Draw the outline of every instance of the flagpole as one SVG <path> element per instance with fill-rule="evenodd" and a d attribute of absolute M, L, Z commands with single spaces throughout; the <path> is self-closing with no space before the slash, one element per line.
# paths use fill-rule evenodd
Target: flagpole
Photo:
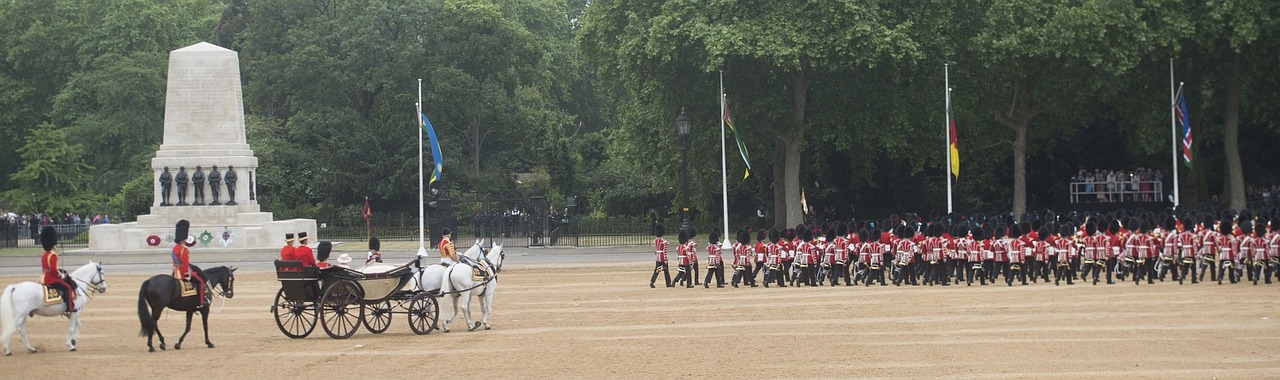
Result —
<path fill-rule="evenodd" d="M 944 168 L 944 174 L 946 178 L 947 204 L 947 210 L 948 214 L 953 212 L 952 192 L 951 153 L 950 126 L 950 116 L 949 112 L 950 108 L 950 96 L 951 90 L 949 86 L 949 64 L 944 64 L 944 88 L 946 92 L 945 96 L 944 129 L 944 154 L 946 157 L 946 165 Z"/>
<path fill-rule="evenodd" d="M 725 141 L 725 97 L 723 85 L 723 72 L 721 69 L 720 74 L 720 111 L 721 115 L 720 119 L 721 129 L 722 167 L 722 188 L 723 210 L 723 225 L 722 234 L 723 240 L 722 247 L 730 246 L 729 234 L 729 228 L 727 192 L 727 165 Z"/>
<path fill-rule="evenodd" d="M 419 246 L 417 256 L 426 256 L 427 252 L 425 246 L 425 226 L 423 164 L 423 130 L 421 118 L 422 118 L 422 81 L 419 77 L 418 82 L 418 100 L 416 106 L 416 111 L 418 113 L 414 115 L 415 122 L 418 126 L 419 170 L 419 200 L 418 204 L 419 218 Z"/>
<path fill-rule="evenodd" d="M 370 219 L 371 215 L 367 214 L 363 215 L 366 223 L 366 242 L 371 236 Z M 368 209 L 368 199 L 366 195 L 365 200 L 365 207 L 362 211 L 362 213 Z"/>
<path fill-rule="evenodd" d="M 1170 103 L 1171 121 L 1171 142 L 1172 154 L 1171 169 L 1173 176 L 1173 203 L 1175 210 L 1180 204 L 1179 184 L 1178 169 L 1178 140 L 1176 110 L 1177 106 L 1176 94 L 1174 86 L 1174 73 L 1173 58 L 1169 58 L 1170 72 L 1170 81 L 1171 99 Z"/>

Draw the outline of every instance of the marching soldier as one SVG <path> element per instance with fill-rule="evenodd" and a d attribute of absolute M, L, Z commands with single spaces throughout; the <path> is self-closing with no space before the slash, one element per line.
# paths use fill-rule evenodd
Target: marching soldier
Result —
<path fill-rule="evenodd" d="M 942 226 L 939 221 L 929 225 L 926 229 L 926 238 L 921 247 L 923 254 L 922 261 L 925 265 L 924 282 L 928 285 L 932 286 L 936 284 L 946 285 L 947 283 L 943 268 L 945 265 L 943 259 L 946 242 L 942 239 Z"/>
<path fill-rule="evenodd" d="M 863 264 L 867 269 L 867 275 L 865 285 L 870 286 L 873 281 L 879 281 L 882 286 L 887 286 L 883 270 L 885 265 L 885 252 L 889 249 L 887 245 L 882 243 L 883 232 L 878 229 L 874 229 L 869 232 L 859 256 L 865 258 Z"/>
<path fill-rule="evenodd" d="M 1264 279 L 1266 284 L 1271 284 L 1273 275 L 1280 280 L 1280 249 L 1280 231 L 1276 231 L 1280 228 L 1280 218 L 1272 218 L 1268 224 L 1266 238 L 1267 255 Z"/>
<path fill-rule="evenodd" d="M 1241 223 L 1240 228 L 1245 240 L 1241 244 L 1241 253 L 1250 258 L 1250 264 L 1246 269 L 1249 273 L 1249 279 L 1256 286 L 1264 273 L 1264 268 L 1268 263 L 1267 248 L 1268 244 L 1264 237 L 1265 231 L 1261 235 L 1257 232 L 1263 228 L 1256 225 L 1251 221 L 1246 221 Z"/>
<path fill-rule="evenodd" d="M 849 245 L 847 226 L 841 222 L 837 222 L 833 235 L 834 239 L 829 236 L 831 240 L 831 249 L 834 255 L 834 261 L 831 265 L 831 270 L 830 274 L 831 282 L 831 286 L 836 286 L 840 279 L 843 279 L 845 286 L 852 286 L 851 281 L 848 268 L 847 268 L 850 258 L 848 247 Z"/>
<path fill-rule="evenodd" d="M 1225 278 L 1233 284 L 1238 283 L 1238 277 L 1236 273 L 1238 261 L 1235 255 L 1238 250 L 1238 242 L 1234 235 L 1234 224 L 1230 215 L 1225 215 L 1219 222 L 1219 232 L 1216 236 L 1216 240 L 1215 245 L 1217 249 L 1217 255 L 1219 264 L 1217 271 L 1217 281 L 1220 286 Z"/>
<path fill-rule="evenodd" d="M 663 238 L 665 230 L 661 224 L 657 224 L 654 231 L 656 236 L 654 243 L 656 252 L 654 272 L 651 277 L 650 286 L 652 289 L 660 271 L 664 276 L 666 287 L 674 287 L 669 274 L 668 265 L 668 252 L 667 241 Z"/>
<path fill-rule="evenodd" d="M 917 285 L 914 273 L 914 258 L 918 248 L 912 240 L 914 236 L 914 231 L 908 227 L 903 225 L 896 228 L 898 241 L 894 248 L 893 269 L 893 279 L 895 286 L 899 286 L 905 280 L 911 285 Z"/>
<path fill-rule="evenodd" d="M 1105 263 L 1105 254 L 1103 251 L 1106 246 L 1106 242 L 1105 237 L 1097 234 L 1097 226 L 1095 222 L 1090 221 L 1085 224 L 1084 249 L 1084 256 L 1081 265 L 1081 280 L 1087 280 L 1087 276 L 1092 273 L 1093 281 L 1093 285 L 1097 285 L 1099 280 L 1100 274 Z"/>
<path fill-rule="evenodd" d="M 770 283 L 776 283 L 780 287 L 786 287 L 785 281 L 780 272 L 783 270 L 782 258 L 783 254 L 782 252 L 783 248 L 779 243 L 780 239 L 780 232 L 775 228 L 769 231 L 768 236 L 770 242 L 767 246 L 767 250 L 765 276 L 765 286 L 767 289 Z"/>
<path fill-rule="evenodd" d="M 691 274 L 690 266 L 692 261 L 690 258 L 691 255 L 689 241 L 689 235 L 686 229 L 681 229 L 678 235 L 677 255 L 679 260 L 678 269 L 678 273 L 676 277 L 673 281 L 675 283 L 683 284 L 688 288 L 692 288 L 694 281 L 690 278 Z"/>
<path fill-rule="evenodd" d="M 1161 225 L 1162 235 L 1159 240 L 1161 241 L 1160 259 L 1163 264 L 1158 273 L 1159 278 L 1163 282 L 1168 273 L 1172 272 L 1173 280 L 1182 282 L 1179 269 L 1181 260 L 1181 251 L 1179 245 L 1179 236 L 1180 232 L 1177 228 L 1177 219 L 1172 216 L 1167 216 Z"/>
<path fill-rule="evenodd" d="M 989 237 L 989 250 L 992 254 L 987 258 L 988 266 L 987 271 L 990 282 L 995 283 L 997 276 L 1001 275 L 1008 276 L 1008 254 L 1009 245 L 1007 242 L 1007 236 L 1008 228 L 1003 225 L 996 225 L 993 229 Z"/>
<path fill-rule="evenodd" d="M 723 264 L 720 241 L 719 240 L 720 236 L 719 229 L 715 228 L 709 235 L 707 250 L 709 258 L 707 267 L 708 271 L 706 277 L 703 281 L 704 288 L 709 288 L 710 282 L 713 276 L 717 279 L 717 288 L 724 288 L 724 283 Z"/>
<path fill-rule="evenodd" d="M 1071 263 L 1075 255 L 1076 245 L 1073 240 L 1074 230 L 1071 226 L 1063 224 L 1060 228 L 1052 246 L 1050 259 L 1055 272 L 1055 285 L 1059 285 L 1062 279 L 1066 279 L 1068 285 L 1073 285 L 1073 281 L 1075 276 Z"/>
<path fill-rule="evenodd" d="M 798 273 L 792 280 L 791 284 L 795 286 L 805 285 L 816 286 L 814 279 L 815 266 L 812 264 L 817 261 L 813 258 L 817 253 L 813 241 L 813 235 L 811 229 L 804 228 L 800 230 L 801 239 L 796 247 L 796 254 L 795 263 Z"/>
<path fill-rule="evenodd" d="M 1204 281 L 1205 272 L 1209 272 L 1211 281 L 1218 281 L 1218 270 L 1219 266 L 1218 257 L 1218 247 L 1219 235 L 1213 216 L 1205 215 L 1201 223 L 1199 238 L 1200 273 L 1200 281 Z"/>
<path fill-rule="evenodd" d="M 1006 241 L 1008 262 L 1005 266 L 1005 279 L 1008 286 L 1012 285 L 1016 278 L 1021 281 L 1022 285 L 1027 285 L 1027 280 L 1024 265 L 1024 260 L 1030 250 L 1024 243 L 1022 239 L 1023 236 L 1020 224 L 1012 224 L 1009 228 L 1009 235 Z"/>
<path fill-rule="evenodd" d="M 1113 276 L 1113 272 L 1117 265 L 1122 245 L 1122 239 L 1120 231 L 1122 226 L 1119 220 L 1113 219 L 1109 222 L 1107 233 L 1100 235 L 1104 240 L 1104 249 L 1102 252 L 1106 255 L 1105 266 L 1107 282 L 1108 285 L 1114 284 Z"/>
<path fill-rule="evenodd" d="M 968 258 L 971 241 L 967 226 L 958 223 L 952 231 L 952 237 L 949 242 L 948 270 L 946 276 L 953 276 L 958 284 L 963 281 L 967 281 L 967 272 L 969 267 Z"/>
<path fill-rule="evenodd" d="M 984 229 L 980 226 L 975 226 L 971 232 L 971 238 L 967 240 L 968 245 L 967 254 L 967 286 L 971 286 L 975 278 L 979 280 L 981 285 L 986 285 L 988 276 L 986 272 L 990 267 L 988 258 L 993 256 L 990 246 L 990 240 L 988 240 Z"/>
<path fill-rule="evenodd" d="M 759 273 L 764 270 L 769 249 L 767 241 L 767 231 L 762 229 L 756 233 L 756 242 L 752 249 L 752 253 L 754 256 L 755 267 L 751 274 L 751 283 L 754 284 Z M 747 230 L 748 234 L 751 231 Z"/>
<path fill-rule="evenodd" d="M 737 240 L 733 245 L 734 265 L 735 271 L 732 280 L 732 285 L 736 288 L 741 279 L 745 285 L 753 287 L 757 286 L 754 281 L 754 277 L 751 266 L 752 256 L 754 255 L 753 248 L 749 245 L 750 241 L 750 234 L 746 229 L 738 231 Z M 764 264 L 762 259 L 761 265 Z"/>
<path fill-rule="evenodd" d="M 689 268 L 691 271 L 691 276 L 686 276 L 686 282 L 692 282 L 692 285 L 700 285 L 699 278 L 700 271 L 698 265 L 698 257 L 695 237 L 697 231 L 691 226 L 688 233 L 687 248 L 686 253 L 689 260 Z"/>

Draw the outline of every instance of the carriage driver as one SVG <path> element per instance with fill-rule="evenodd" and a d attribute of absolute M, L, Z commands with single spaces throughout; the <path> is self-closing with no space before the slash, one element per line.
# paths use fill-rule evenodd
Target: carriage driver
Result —
<path fill-rule="evenodd" d="M 208 305 L 209 301 L 206 297 L 205 290 L 205 283 L 204 279 L 190 269 L 189 256 L 189 249 L 184 243 L 188 239 L 189 233 L 189 222 L 185 219 L 180 221 L 176 224 L 175 243 L 176 243 L 171 252 L 171 257 L 173 264 L 173 276 L 178 279 L 190 281 L 196 287 L 201 306 Z"/>
<path fill-rule="evenodd" d="M 74 299 L 75 295 L 74 288 L 62 278 L 61 271 L 58 266 L 59 259 L 57 253 L 52 250 L 57 244 L 58 238 L 56 230 L 51 226 L 45 226 L 40 235 L 41 244 L 44 249 L 41 260 L 42 272 L 41 284 L 48 286 L 62 289 L 64 293 L 64 300 L 66 303 L 66 313 L 72 313 L 76 311 L 74 307 Z"/>
<path fill-rule="evenodd" d="M 441 230 L 442 238 L 438 246 L 438 249 L 441 257 L 439 262 L 443 265 L 447 266 L 458 263 L 458 256 L 455 250 L 454 244 L 451 240 L 451 231 L 448 227 Z"/>

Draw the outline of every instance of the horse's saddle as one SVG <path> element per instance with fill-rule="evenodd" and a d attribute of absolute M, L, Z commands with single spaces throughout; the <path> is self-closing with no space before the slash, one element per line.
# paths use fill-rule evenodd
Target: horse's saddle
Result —
<path fill-rule="evenodd" d="M 474 281 L 485 281 L 488 277 L 490 272 L 488 263 L 485 261 L 477 261 L 475 266 L 472 266 L 472 273 Z"/>
<path fill-rule="evenodd" d="M 196 296 L 198 292 L 194 284 L 190 281 L 182 279 L 178 279 L 178 284 L 180 291 L 180 297 L 189 297 Z"/>
<path fill-rule="evenodd" d="M 56 304 L 63 303 L 62 289 L 57 287 L 53 287 L 46 285 L 42 288 L 44 289 L 43 295 L 44 305 L 52 305 Z"/>

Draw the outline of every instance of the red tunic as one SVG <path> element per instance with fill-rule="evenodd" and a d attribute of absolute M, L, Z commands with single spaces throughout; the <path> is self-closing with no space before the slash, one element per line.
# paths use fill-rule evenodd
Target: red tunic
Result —
<path fill-rule="evenodd" d="M 296 260 L 295 253 L 295 247 L 291 245 L 287 245 L 281 248 L 280 255 L 280 260 Z"/>
<path fill-rule="evenodd" d="M 1016 239 L 1008 239 L 1006 256 L 1009 262 L 1018 263 L 1023 262 L 1024 252 L 1027 251 L 1023 241 L 1015 238 Z"/>
<path fill-rule="evenodd" d="M 718 268 L 722 266 L 723 261 L 722 259 L 720 245 L 718 244 L 709 244 L 707 247 L 708 256 L 709 256 L 708 264 L 708 268 Z"/>
<path fill-rule="evenodd" d="M 775 243 L 771 243 L 767 245 L 767 251 L 766 264 L 772 267 L 778 266 L 781 262 L 781 246 Z"/>
<path fill-rule="evenodd" d="M 679 261 L 679 265 L 684 266 L 691 265 L 692 261 L 690 258 L 690 252 L 688 252 L 689 246 L 686 244 L 682 244 L 677 246 L 677 253 Z"/>
<path fill-rule="evenodd" d="M 734 260 L 733 265 L 739 267 L 745 267 L 750 265 L 752 250 L 748 244 L 733 243 L 733 254 Z"/>
<path fill-rule="evenodd" d="M 175 245 L 172 251 L 172 257 L 174 271 L 184 278 L 190 277 L 189 249 L 183 244 L 180 243 Z"/>
<path fill-rule="evenodd" d="M 655 261 L 658 262 L 664 263 L 668 261 L 668 252 L 667 241 L 660 237 L 656 237 L 654 241 L 655 251 Z"/>
<path fill-rule="evenodd" d="M 757 241 L 754 247 L 755 259 L 756 262 L 764 262 L 768 253 L 768 249 L 767 245 L 762 241 Z"/>
<path fill-rule="evenodd" d="M 317 266 L 315 258 L 312 249 L 306 245 L 300 245 L 295 249 L 294 254 L 296 260 L 300 261 L 302 266 L 306 267 L 310 266 L 312 267 Z M 446 240 L 442 240 L 442 245 L 448 241 Z"/>
<path fill-rule="evenodd" d="M 58 263 L 59 259 L 57 254 L 52 251 L 45 251 L 42 255 L 41 263 L 42 271 L 41 283 L 45 285 L 57 284 L 63 282 L 58 271 Z"/>

